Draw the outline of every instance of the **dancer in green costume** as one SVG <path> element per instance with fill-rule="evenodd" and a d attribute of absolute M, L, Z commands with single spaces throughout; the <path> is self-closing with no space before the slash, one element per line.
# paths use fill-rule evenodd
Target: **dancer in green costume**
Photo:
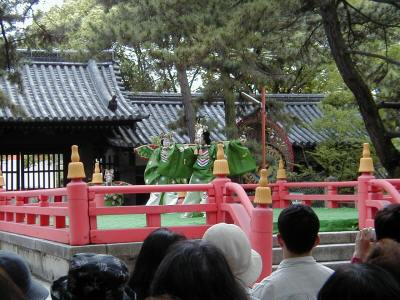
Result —
<path fill-rule="evenodd" d="M 216 144 L 211 142 L 210 134 L 207 130 L 207 127 L 202 125 L 196 125 L 196 143 L 198 144 L 197 149 L 197 157 L 193 167 L 193 172 L 189 182 L 195 184 L 208 183 L 214 179 L 213 170 L 213 164 L 216 157 Z M 227 158 L 231 176 L 238 176 L 257 169 L 256 164 L 248 149 L 248 148 L 242 145 L 241 141 L 234 140 L 236 141 L 225 141 L 224 144 L 225 154 Z M 182 204 L 188 204 L 207 203 L 207 194 L 204 192 L 188 192 Z M 186 217 L 193 216 L 189 212 L 184 215 Z"/>
<path fill-rule="evenodd" d="M 191 175 L 194 158 L 193 149 L 186 145 L 172 143 L 172 134 L 170 133 L 163 136 L 161 141 L 162 147 L 154 147 L 154 145 L 146 145 L 136 148 L 136 152 L 141 156 L 149 159 L 144 174 L 145 184 L 153 185 L 157 185 L 181 183 L 186 183 L 187 178 Z M 178 198 L 177 193 L 172 192 L 162 193 L 160 192 L 150 193 L 150 197 L 146 204 L 147 205 L 172 205 L 177 203 Z"/>

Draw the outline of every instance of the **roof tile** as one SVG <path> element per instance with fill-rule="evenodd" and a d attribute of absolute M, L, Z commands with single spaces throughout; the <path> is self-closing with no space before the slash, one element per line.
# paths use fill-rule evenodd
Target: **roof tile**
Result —
<path fill-rule="evenodd" d="M 121 82 L 116 77 L 112 62 L 97 63 L 92 60 L 86 63 L 34 61 L 24 64 L 21 69 L 23 92 L 19 92 L 17 86 L 12 84 L 4 77 L 0 77 L 0 88 L 14 104 L 19 106 L 25 111 L 25 115 L 21 116 L 13 115 L 8 108 L 0 108 L 0 122 L 19 121 L 44 121 L 48 120 L 57 121 L 91 121 L 106 120 L 121 121 L 138 120 L 144 117 L 128 102 L 120 90 Z M 113 95 L 117 95 L 118 109 L 114 112 L 108 109 L 108 102 Z"/>

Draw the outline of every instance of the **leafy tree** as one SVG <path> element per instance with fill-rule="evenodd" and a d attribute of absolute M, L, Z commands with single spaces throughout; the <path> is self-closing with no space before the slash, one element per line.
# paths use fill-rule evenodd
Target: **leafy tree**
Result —
<path fill-rule="evenodd" d="M 19 42 L 25 39 L 25 34 L 21 27 L 21 24 L 28 19 L 32 17 L 32 6 L 38 2 L 38 0 L 3 0 L 0 4 L 0 77 L 5 77 L 11 82 L 18 85 L 21 93 L 22 91 L 22 82 L 19 70 L 19 66 L 20 58 L 16 50 Z M 10 101 L 0 89 L 0 106 L 9 108 L 14 113 L 18 115 L 23 115 L 24 113 L 23 108 L 18 107 Z"/>
<path fill-rule="evenodd" d="M 114 31 L 117 35 L 118 40 L 123 40 L 129 44 L 139 43 L 152 59 L 158 63 L 167 67 L 173 67 L 179 84 L 182 95 L 188 134 L 192 142 L 194 140 L 194 131 L 195 113 L 192 104 L 192 99 L 188 71 L 195 67 L 196 53 L 192 51 L 192 47 L 198 23 L 200 23 L 202 16 L 202 3 L 198 1 L 170 1 L 162 0 L 160 1 L 151 0 L 147 1 L 99 1 L 112 6 L 109 12 L 122 22 L 114 23 Z"/>
<path fill-rule="evenodd" d="M 27 46 L 37 48 L 46 48 L 50 50 L 55 48 L 65 51 L 73 50 L 77 51 L 76 59 L 83 60 L 93 57 L 101 57 L 103 49 L 114 49 L 120 65 L 124 84 L 129 89 L 133 91 L 176 91 L 174 82 L 175 78 L 169 76 L 169 72 L 161 66 L 156 66 L 154 62 L 143 48 L 139 42 L 130 42 L 126 38 L 120 37 L 119 32 L 114 32 L 114 27 L 110 26 L 118 16 L 112 11 L 108 13 L 104 11 L 104 7 L 95 0 L 68 0 L 60 7 L 54 7 L 44 14 L 37 15 L 33 23 L 28 29 L 29 34 L 31 37 Z"/>
<path fill-rule="evenodd" d="M 394 144 L 392 139 L 400 134 L 392 124 L 397 124 L 397 119 L 392 122 L 385 122 L 384 119 L 395 119 L 393 113 L 379 110 L 389 106 L 377 102 L 381 100 L 387 100 L 391 102 L 397 102 L 400 90 L 398 84 L 394 85 L 393 82 L 400 79 L 400 74 L 398 68 L 400 64 L 400 55 L 398 43 L 400 20 L 400 6 L 398 1 L 352 1 L 322 0 L 320 1 L 305 1 L 308 12 L 319 12 L 333 58 L 344 82 L 353 94 L 364 121 L 365 126 L 382 164 L 391 176 L 400 176 L 400 154 Z M 397 103 L 395 107 L 400 107 Z"/>

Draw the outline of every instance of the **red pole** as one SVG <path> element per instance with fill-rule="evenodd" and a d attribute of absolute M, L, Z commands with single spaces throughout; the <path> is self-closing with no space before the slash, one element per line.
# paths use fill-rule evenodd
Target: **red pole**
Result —
<path fill-rule="evenodd" d="M 262 164 L 261 168 L 264 169 L 266 168 L 266 96 L 265 87 L 262 87 L 261 92 L 261 98 L 262 102 L 261 111 L 261 132 L 262 150 Z"/>

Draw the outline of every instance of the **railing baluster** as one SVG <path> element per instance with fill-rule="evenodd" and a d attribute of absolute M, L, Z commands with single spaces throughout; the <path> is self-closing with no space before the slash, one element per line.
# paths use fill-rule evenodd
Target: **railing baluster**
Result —
<path fill-rule="evenodd" d="M 25 216 L 25 214 L 21 213 L 16 213 L 15 216 L 15 222 L 20 223 L 24 222 Z M 14 205 L 19 206 L 23 206 L 24 204 L 24 197 L 17 197 L 16 200 L 16 204 Z"/>
<path fill-rule="evenodd" d="M 14 220 L 14 213 L 12 212 L 6 212 L 6 221 L 9 222 L 13 222 Z M 8 206 L 12 206 L 11 201 L 10 199 L 7 199 L 6 204 Z"/>
<path fill-rule="evenodd" d="M 49 207 L 48 196 L 46 195 L 40 195 L 39 200 L 39 207 Z M 39 220 L 40 227 L 41 226 L 49 226 L 49 215 L 40 215 Z"/>

